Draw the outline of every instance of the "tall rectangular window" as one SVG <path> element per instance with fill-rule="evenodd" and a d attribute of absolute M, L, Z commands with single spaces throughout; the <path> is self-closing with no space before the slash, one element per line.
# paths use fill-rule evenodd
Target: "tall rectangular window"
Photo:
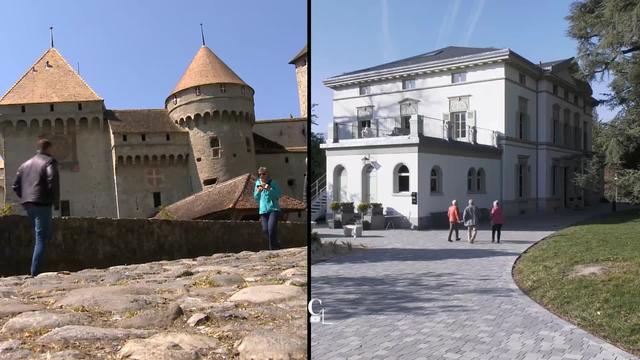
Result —
<path fill-rule="evenodd" d="M 519 73 L 519 83 L 526 86 L 526 75 L 523 73 Z"/>
<path fill-rule="evenodd" d="M 403 80 L 402 85 L 402 89 L 405 90 L 415 89 L 415 79 L 406 79 L 408 80 Z"/>
<path fill-rule="evenodd" d="M 527 114 L 528 100 L 519 96 L 518 111 L 518 138 L 523 139 L 527 139 L 527 129 L 528 125 L 527 120 Z"/>
<path fill-rule="evenodd" d="M 524 196 L 524 191 L 525 173 L 524 175 L 525 169 L 525 164 L 520 163 L 519 165 L 518 163 L 518 185 L 517 189 L 519 198 L 523 198 Z"/>
<path fill-rule="evenodd" d="M 141 139 L 143 142 L 146 141 L 146 134 L 141 134 Z"/>
<path fill-rule="evenodd" d="M 556 95 L 557 97 L 558 93 L 558 86 L 554 84 L 553 87 L 553 91 L 552 89 L 553 95 Z"/>
<path fill-rule="evenodd" d="M 161 206 L 162 204 L 161 197 L 161 193 L 159 192 L 154 192 L 153 195 L 154 207 L 156 208 Z"/>
<path fill-rule="evenodd" d="M 70 216 L 70 201 L 66 200 L 62 200 L 60 203 L 60 210 L 61 216 Z"/>
<path fill-rule="evenodd" d="M 123 134 L 122 137 L 123 142 L 127 142 L 127 135 L 125 134 Z"/>
<path fill-rule="evenodd" d="M 560 107 L 556 104 L 554 104 L 552 110 L 553 129 L 552 140 L 554 144 L 558 144 L 559 142 L 559 135 L 560 127 L 559 123 L 560 115 Z"/>
<path fill-rule="evenodd" d="M 466 82 L 466 72 L 462 72 L 458 73 L 452 73 L 452 83 L 459 83 Z"/>
<path fill-rule="evenodd" d="M 466 119 L 466 112 L 456 112 L 452 113 L 453 119 L 453 130 L 454 138 L 466 138 L 467 132 L 466 133 L 467 128 Z"/>

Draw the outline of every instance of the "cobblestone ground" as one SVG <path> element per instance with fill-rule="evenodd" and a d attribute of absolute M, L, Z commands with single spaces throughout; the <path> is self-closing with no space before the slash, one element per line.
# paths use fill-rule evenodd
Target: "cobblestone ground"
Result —
<path fill-rule="evenodd" d="M 475 244 L 466 243 L 466 232 L 461 232 L 462 241 L 450 243 L 446 239 L 448 231 L 441 230 L 423 231 L 397 230 L 367 232 L 354 242 L 365 244 L 368 248 L 312 266 L 312 298 L 321 298 L 327 324 L 312 324 L 312 359 L 332 359 L 542 359 L 549 360 L 572 359 L 638 359 L 633 356 L 593 336 L 550 313 L 520 291 L 511 277 L 512 266 L 518 255 L 535 242 L 565 226 L 603 211 L 604 206 L 593 209 L 553 216 L 512 219 L 504 228 L 500 245 L 490 243 L 490 231 L 481 229 Z M 336 239 L 341 230 L 321 228 L 317 230 L 326 241 Z M 316 303 L 315 312 L 321 308 Z"/>

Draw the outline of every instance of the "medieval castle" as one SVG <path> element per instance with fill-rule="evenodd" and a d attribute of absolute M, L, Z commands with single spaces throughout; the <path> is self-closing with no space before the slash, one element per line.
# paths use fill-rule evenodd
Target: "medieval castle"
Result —
<path fill-rule="evenodd" d="M 256 121 L 254 113 L 254 90 L 204 44 L 198 51 L 173 90 L 166 99 L 164 109 L 117 110 L 106 109 L 103 99 L 92 90 L 54 47 L 49 48 L 0 99 L 0 155 L 4 161 L 0 182 L 0 202 L 20 203 L 11 188 L 18 166 L 34 154 L 36 139 L 44 136 L 53 142 L 55 156 L 59 162 L 61 185 L 61 207 L 53 214 L 60 216 L 131 218 L 144 218 L 152 216 L 162 207 L 243 174 L 254 173 L 258 166 L 267 166 L 286 194 L 302 200 L 305 188 L 307 135 L 307 55 L 306 46 L 291 61 L 296 70 L 301 117 Z"/>

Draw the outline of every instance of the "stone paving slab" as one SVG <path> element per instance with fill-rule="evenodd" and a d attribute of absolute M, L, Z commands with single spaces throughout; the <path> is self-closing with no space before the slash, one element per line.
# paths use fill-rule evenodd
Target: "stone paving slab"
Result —
<path fill-rule="evenodd" d="M 462 241 L 450 243 L 446 241 L 448 230 L 413 231 L 407 230 L 365 231 L 365 237 L 354 240 L 369 247 L 312 266 L 312 298 L 321 299 L 327 324 L 311 323 L 311 348 L 313 359 L 544 359 L 638 359 L 550 313 L 521 292 L 512 279 L 511 269 L 518 255 L 537 241 L 566 226 L 607 210 L 601 206 L 589 210 L 573 211 L 561 215 L 508 218 L 502 234 L 502 244 L 491 244 L 489 230 L 480 230 L 475 244 L 464 241 L 467 232 L 461 232 Z M 317 230 L 324 240 L 342 239 L 340 230 L 322 228 Z M 316 303 L 315 312 L 321 308 Z"/>

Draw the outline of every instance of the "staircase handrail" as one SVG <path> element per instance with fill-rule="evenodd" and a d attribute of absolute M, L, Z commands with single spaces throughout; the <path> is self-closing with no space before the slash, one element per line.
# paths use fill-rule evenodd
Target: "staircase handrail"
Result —
<path fill-rule="evenodd" d="M 315 202 L 320 195 L 326 190 L 326 174 L 324 174 L 318 178 L 311 186 L 311 203 Z"/>

